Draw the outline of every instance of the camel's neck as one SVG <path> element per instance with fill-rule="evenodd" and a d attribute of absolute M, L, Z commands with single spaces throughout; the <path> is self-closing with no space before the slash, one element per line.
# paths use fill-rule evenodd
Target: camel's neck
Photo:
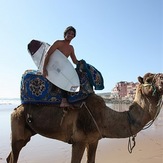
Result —
<path fill-rule="evenodd" d="M 118 112 L 113 110 L 109 108 L 106 109 L 105 116 L 106 116 L 103 128 L 103 136 L 110 138 L 125 138 L 134 135 L 144 128 L 144 126 L 150 121 L 151 121 L 156 113 L 157 109 L 157 104 L 153 105 L 152 104 L 147 102 L 146 105 L 147 106 L 142 106 L 136 102 L 132 102 L 134 103 L 129 107 L 129 111 L 122 112 Z M 151 108 L 151 112 L 150 110 Z"/>

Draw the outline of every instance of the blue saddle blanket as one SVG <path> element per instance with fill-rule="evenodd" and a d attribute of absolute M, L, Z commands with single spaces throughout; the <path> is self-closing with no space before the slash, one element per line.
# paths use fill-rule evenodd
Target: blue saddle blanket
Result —
<path fill-rule="evenodd" d="M 35 104 L 60 104 L 62 99 L 62 89 L 61 89 L 57 87 L 41 75 L 41 73 L 35 70 L 28 70 L 22 75 L 21 86 L 21 103 L 24 104 L 28 103 Z M 79 76 L 80 82 L 80 91 L 75 93 L 67 92 L 67 99 L 69 103 L 73 103 L 86 99 L 90 94 L 94 93 L 93 88 L 98 89 L 102 89 L 104 88 L 103 84 L 103 80 L 102 76 L 99 71 L 92 66 L 87 64 L 84 60 L 81 60 L 77 66 L 76 70 Z"/>
<path fill-rule="evenodd" d="M 78 64 L 77 65 L 77 71 L 81 70 L 82 72 L 86 72 L 87 76 L 88 74 L 89 81 L 92 86 L 94 86 L 95 91 L 96 90 L 100 90 L 104 89 L 104 83 L 102 75 L 95 67 L 85 62 L 87 61 L 83 60 L 80 60 Z"/>

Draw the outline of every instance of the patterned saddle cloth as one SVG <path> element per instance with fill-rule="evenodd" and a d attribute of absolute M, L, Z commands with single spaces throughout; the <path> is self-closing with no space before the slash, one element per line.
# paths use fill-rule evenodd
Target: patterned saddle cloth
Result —
<path fill-rule="evenodd" d="M 41 75 L 41 73 L 35 70 L 26 70 L 24 74 L 22 75 L 21 86 L 21 103 L 24 104 L 30 103 L 31 104 L 60 104 L 62 99 L 62 89 L 59 88 L 54 85 Z M 73 103 L 86 99 L 90 94 L 94 93 L 93 88 L 98 89 L 102 89 L 104 88 L 103 83 L 103 79 L 101 73 L 96 69 L 92 66 L 88 64 L 83 60 L 81 60 L 77 66 L 76 70 L 79 76 L 80 82 L 80 91 L 75 93 L 67 92 L 67 99 L 69 103 Z"/>

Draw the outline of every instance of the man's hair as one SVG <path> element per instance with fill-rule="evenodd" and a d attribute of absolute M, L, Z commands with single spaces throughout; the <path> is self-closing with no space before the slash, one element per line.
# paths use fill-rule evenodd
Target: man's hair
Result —
<path fill-rule="evenodd" d="M 74 38 L 76 35 L 76 29 L 74 27 L 70 26 L 66 28 L 64 32 L 64 39 L 68 31 L 73 31 L 74 33 Z"/>

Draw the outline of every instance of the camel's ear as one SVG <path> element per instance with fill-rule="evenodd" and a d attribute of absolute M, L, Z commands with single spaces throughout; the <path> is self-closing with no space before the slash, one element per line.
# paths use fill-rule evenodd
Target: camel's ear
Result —
<path fill-rule="evenodd" d="M 143 78 L 139 76 L 138 79 L 138 81 L 142 84 L 144 84 Z"/>

